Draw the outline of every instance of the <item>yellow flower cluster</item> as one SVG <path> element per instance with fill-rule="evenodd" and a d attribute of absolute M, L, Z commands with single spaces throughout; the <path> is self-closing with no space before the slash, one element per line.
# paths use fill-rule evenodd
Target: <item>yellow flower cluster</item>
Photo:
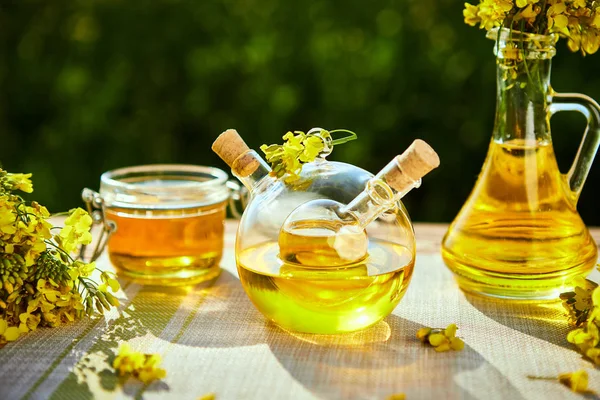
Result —
<path fill-rule="evenodd" d="M 122 343 L 119 349 L 117 357 L 113 360 L 113 366 L 120 376 L 132 376 L 147 384 L 151 383 L 152 381 L 161 379 L 166 376 L 166 371 L 163 369 L 158 367 L 161 361 L 160 355 L 154 354 L 144 354 L 139 352 L 133 351 L 128 343 Z"/>
<path fill-rule="evenodd" d="M 90 277 L 96 268 L 94 263 L 86 263 L 72 258 L 71 254 L 81 245 L 91 243 L 90 229 L 92 222 L 91 217 L 83 210 L 79 208 L 70 211 L 63 228 L 55 236 L 51 232 L 53 227 L 48 221 L 50 214 L 46 208 L 35 202 L 27 203 L 14 192 L 19 190 L 30 193 L 34 190 L 28 174 L 13 174 L 0 170 L 0 347 L 39 326 L 55 327 L 93 313 L 95 309 L 100 312 L 118 304 L 118 300 L 108 290 L 109 286 L 113 292 L 119 291 L 119 285 L 112 274 L 105 272 L 99 274 L 103 282 L 99 287 Z"/>
<path fill-rule="evenodd" d="M 65 226 L 61 230 L 57 238 L 65 251 L 69 253 L 73 252 L 80 245 L 87 245 L 91 243 L 92 239 L 90 231 L 93 221 L 91 217 L 87 212 L 80 208 L 78 208 L 71 211 L 65 222 Z"/>
<path fill-rule="evenodd" d="M 583 55 L 596 53 L 600 47 L 600 2 L 592 0 L 549 0 L 545 1 L 535 0 L 480 0 L 479 4 L 475 5 L 466 3 L 463 12 L 465 23 L 475 27 L 478 23 L 480 28 L 488 30 L 500 26 L 526 32 L 546 35 L 552 33 L 556 33 L 567 39 L 569 48 L 573 51 L 581 51 Z"/>
<path fill-rule="evenodd" d="M 319 136 L 309 135 L 299 131 L 287 132 L 283 137 L 284 145 L 262 145 L 260 148 L 265 154 L 267 161 L 273 166 L 273 173 L 276 177 L 281 178 L 286 174 L 290 174 L 286 178 L 286 182 L 292 182 L 298 179 L 303 164 L 314 161 L 321 152 L 325 148 L 325 144 Z"/>
<path fill-rule="evenodd" d="M 52 235 L 49 230 L 53 227 L 46 220 L 50 215 L 47 209 L 34 201 L 30 205 L 26 205 L 17 197 L 7 193 L 0 192 L 0 253 L 12 255 L 16 255 L 19 265 L 22 260 L 25 267 L 29 267 L 33 265 L 35 260 L 46 248 L 45 240 L 50 239 Z M 13 267 L 9 256 L 2 260 L 6 268 Z M 9 265 L 3 260 L 9 260 Z M 28 268 L 21 268 L 27 271 Z"/>
<path fill-rule="evenodd" d="M 0 174 L 0 185 L 7 191 L 22 191 L 28 193 L 33 193 L 33 187 L 30 177 L 31 179 L 32 174 L 10 173 L 3 172 L 5 173 Z"/>
<path fill-rule="evenodd" d="M 575 345 L 579 351 L 597 365 L 600 365 L 600 347 L 598 346 L 600 342 L 600 287 L 593 282 L 580 278 L 576 278 L 573 282 L 575 286 L 574 291 L 561 294 L 561 298 L 569 313 L 569 319 L 577 328 L 568 333 L 567 337 L 567 341 Z"/>
<path fill-rule="evenodd" d="M 592 293 L 598 286 L 595 282 L 579 277 L 572 279 L 573 291 L 560 294 L 560 298 L 565 309 L 567 310 L 569 322 L 578 327 L 582 326 L 587 321 L 589 313 L 593 307 L 592 298 Z"/>
<path fill-rule="evenodd" d="M 283 136 L 284 143 L 281 145 L 274 144 L 270 145 L 263 144 L 260 148 L 263 152 L 267 160 L 271 165 L 273 170 L 272 174 L 278 178 L 286 176 L 284 180 L 287 183 L 292 183 L 298 180 L 303 164 L 311 162 L 324 153 L 329 154 L 333 145 L 341 144 L 351 140 L 356 139 L 356 134 L 352 132 L 342 129 L 330 131 L 314 128 L 306 134 L 300 131 L 288 132 Z M 330 134 L 335 132 L 345 132 L 350 133 L 350 136 L 333 140 Z"/>
<path fill-rule="evenodd" d="M 427 343 L 434 347 L 436 352 L 443 352 L 451 350 L 461 351 L 464 347 L 464 343 L 460 338 L 456 337 L 457 326 L 454 324 L 450 324 L 445 329 L 441 329 L 425 327 L 418 330 L 416 335 L 419 340 L 424 343 Z"/>
<path fill-rule="evenodd" d="M 474 27 L 478 22 L 481 28 L 488 30 L 501 25 L 507 15 L 513 8 L 513 1 L 509 0 L 482 0 L 479 5 L 472 5 L 466 2 L 463 14 L 466 23 Z"/>

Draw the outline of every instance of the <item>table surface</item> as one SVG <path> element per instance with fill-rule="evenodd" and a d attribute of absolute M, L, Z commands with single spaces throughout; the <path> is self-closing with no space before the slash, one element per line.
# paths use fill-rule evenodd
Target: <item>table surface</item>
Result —
<path fill-rule="evenodd" d="M 96 398 L 196 399 L 211 391 L 220 399 L 383 399 L 394 393 L 406 393 L 408 399 L 556 399 L 580 397 L 554 381 L 530 380 L 527 375 L 555 377 L 559 374 L 584 368 L 590 375 L 590 388 L 600 391 L 600 372 L 573 350 L 565 338 L 569 329 L 559 304 L 544 305 L 500 303 L 466 295 L 458 289 L 440 256 L 440 241 L 447 226 L 436 224 L 416 224 L 417 258 L 415 273 L 406 295 L 394 312 L 382 322 L 365 331 L 344 335 L 292 335 L 265 321 L 248 300 L 238 280 L 233 251 L 236 223 L 228 220 L 222 274 L 211 287 L 177 288 L 159 290 L 123 281 L 124 292 L 119 314 L 115 309 L 104 318 L 86 319 L 59 329 L 39 329 L 0 350 L 0 399 L 29 398 L 79 399 Z M 108 366 L 121 341 L 128 341 L 136 350 L 161 354 L 168 377 L 145 388 L 132 379 L 121 385 Z M 424 326 L 442 327 L 454 322 L 459 326 L 458 334 L 467 343 L 463 351 L 439 353 L 421 344 L 415 337 L 416 330 Z M 595 239 L 600 242 L 600 229 L 592 229 Z M 98 265 L 110 267 L 104 255 Z M 596 270 L 591 278 L 600 282 L 600 275 Z"/>

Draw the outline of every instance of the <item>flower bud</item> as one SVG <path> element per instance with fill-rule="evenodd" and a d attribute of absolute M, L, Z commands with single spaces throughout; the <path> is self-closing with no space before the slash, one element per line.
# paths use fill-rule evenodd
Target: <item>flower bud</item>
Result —
<path fill-rule="evenodd" d="M 119 301 L 116 297 L 111 294 L 107 292 L 104 294 L 107 300 L 112 306 L 117 307 L 120 305 Z"/>
<path fill-rule="evenodd" d="M 25 286 L 24 284 L 26 291 L 27 289 L 27 292 L 33 295 L 35 292 L 33 286 L 29 283 L 25 283 Z"/>
<path fill-rule="evenodd" d="M 22 256 L 16 253 L 14 253 L 13 256 L 14 260 L 18 262 L 17 263 L 21 264 L 25 264 L 25 261 Z"/>

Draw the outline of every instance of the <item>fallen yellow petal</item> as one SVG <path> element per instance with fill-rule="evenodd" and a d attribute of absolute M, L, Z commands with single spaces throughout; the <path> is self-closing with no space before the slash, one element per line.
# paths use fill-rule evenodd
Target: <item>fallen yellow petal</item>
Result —
<path fill-rule="evenodd" d="M 450 339 L 456 336 L 457 327 L 455 324 L 451 324 L 447 326 L 445 330 L 445 335 Z"/>
<path fill-rule="evenodd" d="M 406 400 L 406 395 L 403 393 L 396 393 L 398 394 L 393 394 L 389 396 L 388 396 L 386 400 Z"/>
<path fill-rule="evenodd" d="M 427 327 L 425 327 L 419 329 L 416 334 L 416 337 L 423 342 L 425 342 L 426 339 L 429 334 L 431 333 L 432 329 Z"/>
<path fill-rule="evenodd" d="M 568 387 L 571 391 L 580 393 L 588 391 L 588 373 L 584 370 L 580 370 L 570 373 L 560 374 L 558 378 L 559 382 Z"/>
<path fill-rule="evenodd" d="M 446 342 L 448 342 L 448 340 L 443 334 L 439 333 L 434 333 L 436 334 L 431 334 L 429 337 L 429 342 L 432 346 L 436 347 Z"/>
<path fill-rule="evenodd" d="M 437 346 L 434 348 L 436 352 L 443 352 L 448 351 L 451 349 L 449 343 L 442 343 L 441 345 Z"/>
<path fill-rule="evenodd" d="M 463 349 L 464 349 L 464 343 L 460 338 L 454 337 L 451 341 L 450 343 L 450 347 L 454 350 L 459 351 Z"/>
<path fill-rule="evenodd" d="M 7 341 L 14 341 L 18 339 L 21 333 L 18 327 L 10 327 L 8 328 L 7 328 L 3 334 L 3 335 Z"/>

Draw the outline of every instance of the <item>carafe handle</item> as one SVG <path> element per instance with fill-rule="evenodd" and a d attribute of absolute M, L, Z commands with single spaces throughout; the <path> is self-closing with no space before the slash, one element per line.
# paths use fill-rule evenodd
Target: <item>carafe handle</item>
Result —
<path fill-rule="evenodd" d="M 582 189 L 589 172 L 595 156 L 600 144 L 600 107 L 596 101 L 586 95 L 573 93 L 552 93 L 549 109 L 550 116 L 557 112 L 564 111 L 576 111 L 581 113 L 587 118 L 587 126 L 581 143 L 574 161 L 570 169 L 566 175 L 566 180 L 571 191 L 573 203 L 576 203 L 579 198 Z"/>

